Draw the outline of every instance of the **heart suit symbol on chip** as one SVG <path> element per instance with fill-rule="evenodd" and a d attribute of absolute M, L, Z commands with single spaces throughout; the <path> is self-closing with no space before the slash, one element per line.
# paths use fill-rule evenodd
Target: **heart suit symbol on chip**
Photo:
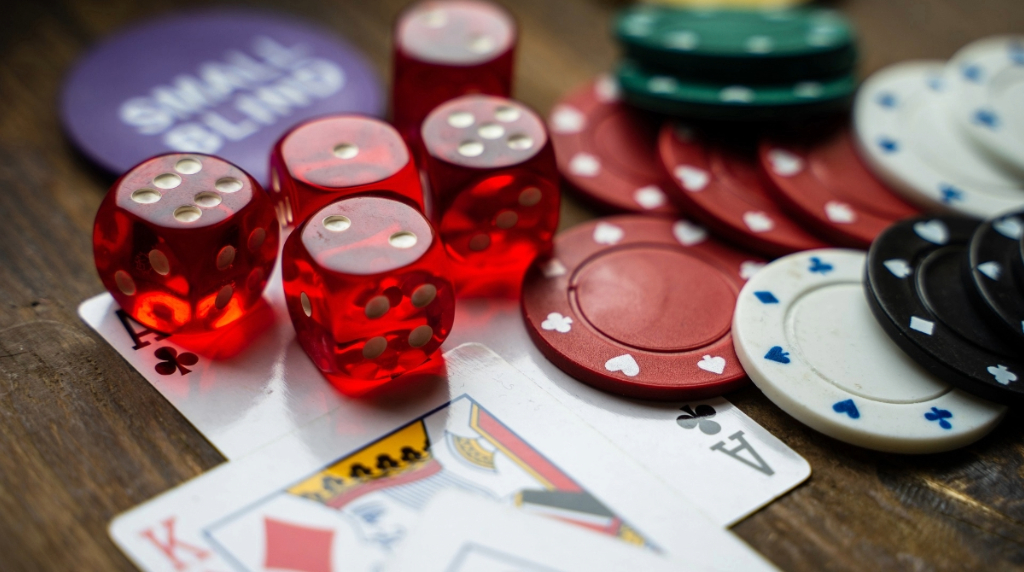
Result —
<path fill-rule="evenodd" d="M 916 222 L 913 226 L 914 232 L 923 239 L 934 244 L 943 245 L 947 243 L 949 239 L 949 231 L 945 224 L 938 220 Z"/>
<path fill-rule="evenodd" d="M 912 273 L 912 269 L 906 260 L 899 259 L 889 259 L 882 264 L 895 276 L 902 279 L 908 277 Z"/>
<path fill-rule="evenodd" d="M 700 369 L 717 374 L 722 374 L 726 366 L 726 360 L 719 356 L 704 355 L 702 359 L 697 364 Z"/>
<path fill-rule="evenodd" d="M 628 354 L 624 354 L 608 360 L 605 364 L 606 371 L 614 372 L 620 372 L 629 377 L 634 377 L 639 373 L 640 369 L 634 358 Z"/>

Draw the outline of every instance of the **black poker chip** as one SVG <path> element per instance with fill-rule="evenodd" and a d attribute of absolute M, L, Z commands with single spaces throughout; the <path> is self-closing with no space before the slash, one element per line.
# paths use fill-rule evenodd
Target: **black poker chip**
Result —
<path fill-rule="evenodd" d="M 970 240 L 980 224 L 975 219 L 957 216 L 938 216 L 907 219 L 891 226 L 876 239 L 868 253 L 865 287 L 869 305 L 882 328 L 904 352 L 931 373 L 966 391 L 1000 404 L 1024 404 L 1024 355 L 1013 341 L 991 325 L 969 300 L 968 286 L 963 276 Z"/>
<path fill-rule="evenodd" d="M 1002 328 L 1007 335 L 1018 343 L 1018 352 L 1024 355 L 1024 261 L 1022 257 L 1020 244 L 1024 233 L 1024 211 L 1007 214 L 982 223 L 975 232 L 970 242 L 969 253 L 970 282 L 976 295 L 977 307 L 997 328 Z"/>

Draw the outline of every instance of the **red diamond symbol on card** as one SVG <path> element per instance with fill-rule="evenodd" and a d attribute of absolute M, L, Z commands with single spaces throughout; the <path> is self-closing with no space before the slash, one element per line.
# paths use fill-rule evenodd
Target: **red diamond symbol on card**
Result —
<path fill-rule="evenodd" d="M 264 517 L 266 542 L 265 568 L 292 570 L 302 572 L 332 572 L 331 551 L 334 534 L 334 530 L 307 527 L 288 523 Z"/>

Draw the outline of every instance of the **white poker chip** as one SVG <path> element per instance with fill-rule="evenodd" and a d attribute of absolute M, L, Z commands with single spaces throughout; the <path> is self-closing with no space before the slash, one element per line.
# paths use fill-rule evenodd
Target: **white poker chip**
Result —
<path fill-rule="evenodd" d="M 1024 175 L 1024 36 L 997 36 L 974 42 L 961 49 L 950 61 L 950 85 L 954 104 L 951 111 L 965 133 L 980 149 L 1020 175 Z"/>
<path fill-rule="evenodd" d="M 1008 174 L 967 140 L 949 111 L 952 96 L 944 63 L 936 61 L 916 61 L 897 64 L 879 71 L 866 80 L 857 95 L 854 107 L 854 128 L 859 151 L 876 175 L 909 200 L 928 210 L 958 213 L 981 218 L 990 218 L 1001 213 L 1024 206 L 1024 181 Z"/>
<path fill-rule="evenodd" d="M 733 321 L 735 352 L 750 378 L 776 405 L 801 422 L 836 439 L 870 449 L 900 453 L 931 453 L 951 450 L 968 445 L 990 432 L 1000 421 L 1007 409 L 955 389 L 921 368 L 894 343 L 875 320 L 867 302 L 863 284 L 866 255 L 858 250 L 820 249 L 793 254 L 774 261 L 751 278 L 739 294 Z"/>

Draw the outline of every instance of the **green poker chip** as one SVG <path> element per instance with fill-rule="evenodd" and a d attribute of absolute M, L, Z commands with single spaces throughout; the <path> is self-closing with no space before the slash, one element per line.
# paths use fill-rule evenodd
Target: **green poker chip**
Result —
<path fill-rule="evenodd" d="M 647 69 L 635 62 L 627 60 L 621 63 L 617 71 L 617 77 L 625 100 L 636 107 L 660 113 L 688 118 L 721 121 L 772 121 L 787 120 L 842 111 L 848 108 L 857 85 L 856 78 L 852 73 L 835 78 L 763 85 L 748 85 L 693 81 Z"/>
<path fill-rule="evenodd" d="M 756 83 L 777 83 L 811 77 L 830 77 L 851 73 L 856 63 L 857 55 L 855 33 L 849 21 L 837 11 L 819 8 L 802 8 L 761 11 L 684 9 L 660 6 L 638 6 L 622 11 L 616 21 L 615 33 L 627 57 L 648 66 L 699 79 Z"/>

